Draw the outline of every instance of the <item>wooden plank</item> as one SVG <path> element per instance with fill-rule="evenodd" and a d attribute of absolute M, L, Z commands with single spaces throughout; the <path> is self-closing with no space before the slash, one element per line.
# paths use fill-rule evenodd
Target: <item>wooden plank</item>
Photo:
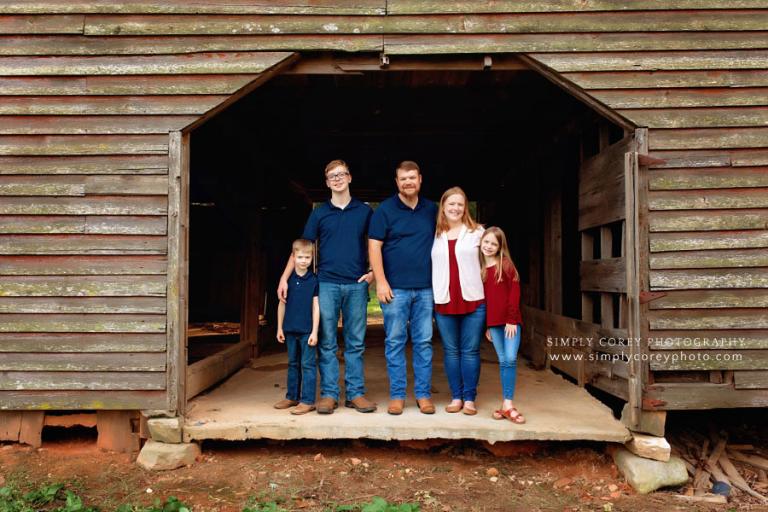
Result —
<path fill-rule="evenodd" d="M 23 411 L 21 414 L 21 427 L 19 435 L 19 442 L 32 446 L 34 448 L 39 448 L 42 444 L 42 433 L 44 422 L 45 412 L 41 411 Z"/>
<path fill-rule="evenodd" d="M 46 352 L 50 353 L 59 352 L 82 353 L 147 352 L 156 352 L 165 353 L 166 347 L 165 333 L 160 334 L 100 333 L 1 333 L 0 338 L 0 352 Z"/>
<path fill-rule="evenodd" d="M 160 372 L 2 372 L 0 376 L 0 390 L 4 391 L 17 390 L 163 390 L 165 383 L 164 374 Z"/>
<path fill-rule="evenodd" d="M 624 193 L 624 154 L 631 149 L 633 143 L 631 138 L 625 138 L 582 163 L 579 172 L 579 231 L 621 220 L 626 216 Z"/>
<path fill-rule="evenodd" d="M 644 402 L 645 408 L 649 410 L 690 410 L 763 407 L 768 406 L 768 394 L 763 390 L 735 390 L 731 384 L 680 384 L 666 383 L 649 386 Z"/>
<path fill-rule="evenodd" d="M 653 191 L 649 193 L 649 210 L 695 210 L 718 209 L 753 208 L 768 208 L 768 188 L 750 188 L 744 189 L 710 190 L 705 191 L 695 190 Z"/>
<path fill-rule="evenodd" d="M 167 195 L 168 180 L 166 176 L 149 176 L 109 175 L 107 176 L 0 176 L 0 196 L 83 196 L 87 194 L 110 195 Z"/>
<path fill-rule="evenodd" d="M 657 150 L 649 153 L 652 158 L 661 159 L 662 163 L 656 163 L 650 166 L 655 169 L 722 167 L 732 167 L 736 168 L 762 166 L 768 165 L 768 150 L 764 149 L 742 148 L 738 149 L 718 149 L 704 150 L 698 149 L 677 151 L 673 150 L 661 151 Z"/>
<path fill-rule="evenodd" d="M 649 347 L 653 350 L 687 350 L 702 349 L 735 350 L 768 349 L 768 330 L 741 330 L 708 330 L 694 332 L 682 330 L 653 331 L 649 341 Z"/>
<path fill-rule="evenodd" d="M 123 36 L 119 37 L 79 36 L 0 36 L 0 55 L 10 56 L 31 55 L 49 56 L 55 55 L 146 55 L 224 52 L 307 51 L 378 52 L 384 51 L 383 36 L 376 34 L 313 34 L 309 35 L 293 34 L 287 35 L 277 34 L 263 35 L 247 35 L 187 36 L 168 37 L 162 36 Z M 749 44 L 749 38 L 739 37 L 739 34 L 732 33 L 724 37 L 725 41 L 732 41 L 734 46 Z M 177 77 L 185 83 L 190 83 L 191 77 Z M 221 77 L 225 83 L 229 76 Z M 216 93 L 225 93 L 219 88 Z"/>
<path fill-rule="evenodd" d="M 160 372 L 165 370 L 165 353 L 128 353 L 86 354 L 80 353 L 74 354 L 6 353 L 0 353 L 0 371 L 30 372 L 34 371 L 51 372 L 55 371 L 66 372 L 89 372 L 94 371 L 113 372 Z"/>
<path fill-rule="evenodd" d="M 719 169 L 695 168 L 668 170 L 655 170 L 649 171 L 649 184 L 651 190 L 675 190 L 700 189 L 768 187 L 768 170 L 764 167 L 741 167 L 737 168 Z"/>
<path fill-rule="evenodd" d="M 165 256 L 121 256 L 3 256 L 0 260 L 0 275 L 109 275 L 154 275 L 166 273 L 167 263 Z"/>
<path fill-rule="evenodd" d="M 727 269 L 698 269 L 676 270 L 653 270 L 650 274 L 650 282 L 652 290 L 695 289 L 720 288 L 724 289 L 735 288 L 768 288 L 768 268 L 729 268 Z"/>
<path fill-rule="evenodd" d="M 91 332 L 100 333 L 115 332 L 138 333 L 156 333 L 165 332 L 166 324 L 164 315 L 95 314 L 0 314 L 0 332 L 6 333 L 19 332 L 41 333 L 46 332 Z"/>
<path fill-rule="evenodd" d="M 0 80 L 0 95 L 82 95 L 86 93 L 86 78 L 64 77 L 38 77 L 30 78 L 2 77 Z M 8 48 L 0 44 L 0 56 Z M 0 37 L 0 43 L 9 39 Z M 28 39 L 25 37 L 19 37 L 20 40 Z M 66 35 L 63 39 L 67 39 Z"/>
<path fill-rule="evenodd" d="M 84 28 L 85 16 L 79 15 L 46 15 L 42 16 L 28 15 L 19 15 L 15 16 L 0 16 L 0 34 L 83 34 Z"/>
<path fill-rule="evenodd" d="M 166 254 L 166 238 L 162 236 L 124 235 L 97 235 L 0 235 L 0 254 L 33 255 L 59 255 L 70 254 L 74 255 L 101 254 L 127 255 L 132 254 Z"/>
<path fill-rule="evenodd" d="M 168 164 L 168 155 L 138 155 L 136 156 L 92 156 L 70 157 L 0 157 L 0 175 L 15 174 L 112 174 L 151 174 L 158 175 L 167 174 Z"/>
<path fill-rule="evenodd" d="M 384 51 L 390 55 L 435 54 L 563 52 L 596 52 L 672 50 L 716 50 L 766 48 L 767 35 L 763 32 L 696 32 L 642 33 L 634 32 L 592 33 L 525 34 L 493 34 L 487 35 L 465 34 L 458 38 L 454 35 L 438 34 L 422 35 L 418 34 L 384 35 Z"/>
<path fill-rule="evenodd" d="M 197 120 L 195 116 L 56 116 L 0 116 L 0 135 L 61 135 L 84 134 L 148 134 L 167 133 L 173 130 L 179 130 Z"/>
<path fill-rule="evenodd" d="M 768 290 L 748 289 L 748 290 L 684 291 L 670 291 L 666 296 L 650 301 L 650 309 L 683 309 L 706 308 L 768 308 Z"/>
<path fill-rule="evenodd" d="M 650 267 L 655 270 L 666 269 L 726 268 L 735 267 L 759 267 L 768 266 L 768 252 L 763 249 L 726 250 L 689 251 L 673 252 L 652 254 L 650 258 Z"/>
<path fill-rule="evenodd" d="M 768 351 L 763 350 L 737 351 L 695 350 L 696 351 L 658 352 L 651 354 L 650 364 L 652 371 L 696 371 L 719 370 L 749 370 L 764 369 L 768 364 Z"/>
<path fill-rule="evenodd" d="M 97 410 L 106 409 L 113 410 L 124 409 L 128 410 L 161 409 L 165 406 L 165 391 L 131 391 L 111 390 L 107 392 L 103 391 L 63 391 L 47 390 L 41 391 L 26 390 L 22 391 L 0 391 L 0 410 L 16 409 L 39 410 Z"/>
<path fill-rule="evenodd" d="M 706 309 L 698 310 L 653 310 L 649 312 L 649 322 L 651 329 L 666 330 L 732 329 L 768 329 L 768 312 L 764 309 L 734 309 L 728 310 Z"/>
<path fill-rule="evenodd" d="M 748 230 L 746 231 L 733 231 L 694 233 L 690 233 L 683 237 L 676 233 L 651 233 L 650 238 L 650 246 L 651 252 L 677 251 L 719 249 L 754 248 L 761 248 L 768 247 L 768 230 Z"/>
<path fill-rule="evenodd" d="M 214 384 L 226 378 L 238 370 L 250 360 L 252 348 L 250 341 L 243 341 L 216 354 L 188 366 L 186 373 L 186 399 L 189 400 Z"/>
<path fill-rule="evenodd" d="M 752 210 L 725 210 L 696 212 L 684 211 L 658 211 L 650 213 L 650 231 L 655 232 L 707 231 L 730 230 L 764 229 L 768 228 L 768 211 L 760 209 Z"/>
<path fill-rule="evenodd" d="M 621 293 L 626 292 L 626 267 L 624 258 L 606 258 L 608 259 L 590 260 L 580 262 L 580 284 L 581 290 L 586 291 Z"/>
<path fill-rule="evenodd" d="M 12 297 L 0 297 L 0 313 L 118 313 L 135 314 L 139 313 L 158 314 L 164 314 L 166 310 L 165 298 L 143 297 L 68 297 L 64 298 L 58 297 L 32 298 Z"/>
<path fill-rule="evenodd" d="M 165 275 L 149 276 L 0 276 L 0 296 L 5 297 L 111 297 L 124 296 L 165 297 L 166 289 Z"/>
<path fill-rule="evenodd" d="M 574 72 L 607 71 L 711 70 L 760 69 L 768 68 L 768 52 L 764 50 L 724 50 L 720 51 L 704 51 L 690 52 L 680 51 L 635 53 L 631 52 L 599 52 L 578 54 L 560 53 L 537 53 L 530 56 L 545 65 L 562 73 Z M 735 21 L 732 27 L 739 26 Z M 647 28 L 653 28 L 650 24 Z"/>
<path fill-rule="evenodd" d="M 730 31 L 737 27 L 741 30 L 764 30 L 768 23 L 768 13 L 761 11 L 722 10 L 717 12 L 689 11 L 684 16 L 657 11 L 612 12 L 610 16 L 590 12 L 531 14 L 508 14 L 380 16 L 306 16 L 213 15 L 202 17 L 166 15 L 135 15 L 130 17 L 111 15 L 90 15 L 86 17 L 84 35 L 179 35 L 218 34 L 222 35 L 245 34 L 290 34 L 331 33 L 340 34 L 401 33 L 439 33 L 594 32 Z"/>
<path fill-rule="evenodd" d="M 716 129 L 677 129 L 673 130 L 657 129 L 650 132 L 650 147 L 655 150 L 659 149 L 732 148 L 749 148 L 768 147 L 768 128 L 720 128 Z"/>
<path fill-rule="evenodd" d="M 171 55 L 121 56 L 46 56 L 0 57 L 0 74 L 7 76 L 26 76 L 57 75 L 75 76 L 110 75 L 156 75 L 207 74 L 259 74 L 292 55 L 286 52 L 227 52 L 225 53 L 203 53 Z M 120 16 L 124 21 L 127 17 Z"/>
<path fill-rule="evenodd" d="M 5 441 L 18 442 L 21 425 L 21 419 L 22 415 L 21 411 L 14 411 L 10 412 L 4 412 L 0 413 L 0 440 Z"/>
<path fill-rule="evenodd" d="M 18 97 L 10 96 L 0 97 L 0 114 L 12 116 L 16 115 L 31 116 L 60 116 L 117 115 L 197 115 L 205 113 L 227 99 L 227 95 L 190 95 L 188 96 L 31 96 Z"/>
<path fill-rule="evenodd" d="M 723 70 L 703 70 L 669 71 L 662 70 L 648 71 L 596 72 L 585 72 L 563 73 L 564 77 L 586 90 L 613 89 L 641 89 L 656 88 L 660 89 L 718 87 L 768 87 L 768 70 Z M 620 34 L 624 36 L 629 34 Z"/>
<path fill-rule="evenodd" d="M 740 371 L 734 373 L 734 385 L 736 389 L 768 389 L 768 371 L 762 370 L 760 371 Z"/>
<path fill-rule="evenodd" d="M 632 90 L 590 91 L 596 98 L 616 109 L 670 109 L 677 108 L 741 106 L 750 107 L 761 105 L 768 105 L 768 88 L 762 87 L 748 88 L 697 88 Z M 694 111 L 674 111 L 674 115 L 690 115 L 709 111 L 696 110 Z"/>
<path fill-rule="evenodd" d="M 85 233 L 86 218 L 83 216 L 2 216 L 0 219 L 0 233 L 7 234 L 45 234 Z"/>
<path fill-rule="evenodd" d="M 387 0 L 387 14 L 407 14 L 484 13 L 566 12 L 601 11 L 631 11 L 651 9 L 658 10 L 759 8 L 767 7 L 763 0 L 737 0 L 730 2 L 719 0 L 637 0 L 630 2 L 617 0 L 489 0 L 482 2 L 467 0 Z M 24 10 L 10 12 L 37 12 Z"/>
<path fill-rule="evenodd" d="M 117 154 L 162 154 L 167 153 L 167 136 L 157 135 L 89 135 L 85 136 L 71 135 L 59 136 L 0 136 L 0 155 L 39 156 L 56 155 L 94 155 Z"/>
<path fill-rule="evenodd" d="M 132 422 L 139 417 L 138 411 L 113 411 L 97 411 L 97 426 L 98 436 L 96 446 L 100 451 L 109 451 L 132 454 L 139 451 L 140 447 L 140 442 L 138 434 L 133 432 Z"/>
<path fill-rule="evenodd" d="M 652 128 L 699 128 L 768 126 L 768 108 L 762 107 L 749 106 L 749 107 L 718 108 L 672 109 L 642 109 L 616 110 L 619 114 L 629 119 L 639 126 L 644 126 Z"/>
<path fill-rule="evenodd" d="M 384 14 L 386 10 L 384 0 L 229 0 L 225 3 L 202 0 L 189 1 L 181 0 L 165 0 L 161 2 L 142 0 L 123 0 L 118 3 L 111 0 L 92 0 L 88 1 L 66 0 L 6 0 L 0 7 L 0 14 L 59 14 L 84 13 L 88 14 L 101 13 L 130 14 L 294 14 L 316 15 L 325 14 L 341 15 L 348 14 L 364 15 Z M 746 0 L 739 0 L 740 4 Z"/>
<path fill-rule="evenodd" d="M 88 196 L 83 198 L 75 197 L 39 197 L 32 203 L 29 198 L 19 197 L 5 197 L 0 204 L 0 214 L 11 215 L 165 215 L 167 208 L 167 198 L 160 196 Z"/>

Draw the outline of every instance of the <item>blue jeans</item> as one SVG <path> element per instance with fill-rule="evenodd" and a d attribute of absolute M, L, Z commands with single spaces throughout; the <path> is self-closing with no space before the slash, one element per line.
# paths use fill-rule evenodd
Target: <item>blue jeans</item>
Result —
<path fill-rule="evenodd" d="M 340 396 L 339 383 L 339 364 L 336 354 L 338 348 L 337 331 L 340 310 L 343 317 L 344 353 L 345 371 L 345 396 L 348 401 L 365 394 L 364 375 L 364 342 L 367 318 L 368 284 L 364 282 L 360 283 L 340 284 L 321 281 L 319 287 L 320 322 L 319 345 L 320 397 L 332 397 L 337 402 Z"/>
<path fill-rule="evenodd" d="M 407 384 L 407 366 L 405 350 L 409 330 L 413 346 L 414 394 L 416 399 L 431 398 L 432 358 L 432 321 L 434 305 L 432 287 L 412 289 L 391 289 L 394 297 L 389 304 L 381 303 L 385 333 L 385 354 L 390 385 L 390 399 L 405 399 Z"/>
<path fill-rule="evenodd" d="M 477 388 L 480 372 L 481 364 L 479 347 L 486 320 L 486 304 L 481 304 L 474 312 L 466 314 L 448 315 L 436 313 L 435 318 L 443 343 L 445 371 L 451 391 L 452 398 L 467 401 L 475 401 L 477 394 Z"/>
<path fill-rule="evenodd" d="M 310 405 L 315 404 L 317 367 L 316 362 L 316 347 L 308 345 L 309 333 L 295 333 L 285 332 L 285 342 L 288 352 L 287 389 L 285 398 Z"/>
<path fill-rule="evenodd" d="M 512 400 L 514 397 L 516 382 L 517 356 L 521 338 L 521 326 L 518 326 L 516 334 L 513 338 L 506 338 L 504 332 L 504 326 L 495 326 L 489 328 L 494 347 L 498 356 L 500 367 L 500 375 L 504 400 Z"/>

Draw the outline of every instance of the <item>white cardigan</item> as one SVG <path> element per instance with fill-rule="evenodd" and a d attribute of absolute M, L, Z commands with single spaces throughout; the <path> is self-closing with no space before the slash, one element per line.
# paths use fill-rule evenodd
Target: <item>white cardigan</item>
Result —
<path fill-rule="evenodd" d="M 479 246 L 484 230 L 481 226 L 470 233 L 466 226 L 462 226 L 456 244 L 456 252 L 462 296 L 465 301 L 475 301 L 484 299 L 484 289 L 481 277 L 481 272 L 479 256 Z M 450 276 L 448 245 L 448 237 L 446 231 L 435 238 L 431 252 L 432 266 L 432 285 L 435 304 L 447 304 L 450 300 L 449 284 Z"/>

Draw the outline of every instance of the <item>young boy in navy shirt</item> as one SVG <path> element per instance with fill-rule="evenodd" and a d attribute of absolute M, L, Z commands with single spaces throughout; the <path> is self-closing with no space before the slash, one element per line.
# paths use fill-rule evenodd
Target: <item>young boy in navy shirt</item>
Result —
<path fill-rule="evenodd" d="M 287 375 L 287 385 L 286 398 L 273 405 L 277 409 L 286 409 L 292 407 L 291 414 L 300 415 L 315 410 L 317 367 L 316 347 L 318 340 L 318 331 L 320 314 L 318 296 L 318 280 L 314 273 L 309 269 L 312 262 L 314 245 L 310 240 L 299 239 L 294 241 L 292 249 L 295 267 L 288 280 L 288 290 L 286 303 L 279 302 L 277 314 L 278 327 L 277 332 L 277 340 L 287 346 L 289 361 Z"/>

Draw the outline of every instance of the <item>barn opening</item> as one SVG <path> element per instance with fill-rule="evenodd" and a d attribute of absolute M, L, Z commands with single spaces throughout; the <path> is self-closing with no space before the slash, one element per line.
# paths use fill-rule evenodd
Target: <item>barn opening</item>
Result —
<path fill-rule="evenodd" d="M 395 193 L 394 172 L 397 163 L 405 159 L 418 161 L 423 173 L 422 195 L 437 202 L 445 189 L 458 184 L 467 192 L 478 220 L 485 225 L 504 228 L 522 280 L 523 302 L 528 309 L 619 329 L 625 322 L 621 293 L 603 293 L 583 289 L 580 269 L 585 252 L 616 258 L 623 253 L 624 228 L 621 220 L 582 230 L 579 225 L 579 171 L 585 161 L 626 137 L 626 131 L 515 58 L 495 57 L 491 65 L 481 56 L 454 59 L 436 57 L 384 68 L 367 62 L 327 66 L 301 63 L 265 83 L 192 132 L 189 187 L 189 271 L 187 395 L 188 399 L 244 365 L 251 356 L 279 351 L 276 341 L 276 286 L 290 250 L 314 204 L 329 199 L 322 171 L 329 160 L 341 158 L 350 165 L 352 195 L 373 205 Z M 542 329 L 524 331 L 523 353 L 538 364 L 544 365 Z M 367 340 L 372 345 L 383 340 L 382 327 L 376 324 L 376 300 L 373 294 Z M 578 380 L 577 371 L 565 364 L 561 369 Z"/>

